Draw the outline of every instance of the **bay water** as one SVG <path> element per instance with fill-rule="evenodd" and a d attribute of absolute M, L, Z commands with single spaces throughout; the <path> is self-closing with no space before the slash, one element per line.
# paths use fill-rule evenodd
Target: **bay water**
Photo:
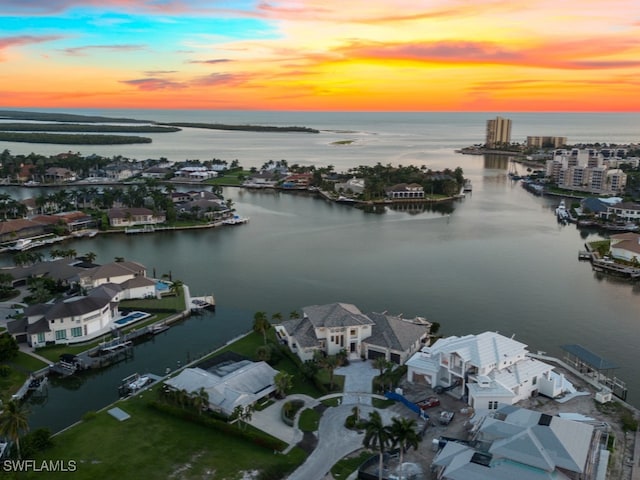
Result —
<path fill-rule="evenodd" d="M 561 345 L 578 343 L 621 367 L 615 373 L 629 385 L 629 401 L 637 404 L 640 393 L 640 365 L 638 354 L 640 288 L 636 285 L 594 273 L 589 263 L 577 261 L 585 242 L 601 238 L 600 234 L 557 224 L 554 213 L 560 198 L 533 196 L 508 178 L 508 158 L 458 155 L 453 150 L 483 141 L 485 121 L 496 114 L 395 114 L 263 112 L 90 111 L 94 114 L 155 120 L 307 126 L 320 129 L 320 135 L 186 130 L 173 134 L 155 135 L 152 145 L 94 147 L 0 144 L 14 153 L 56 153 L 69 150 L 141 159 L 163 157 L 173 160 L 221 158 L 230 161 L 237 158 L 244 167 L 259 166 L 270 159 L 321 166 L 333 165 L 338 172 L 363 164 L 424 165 L 435 170 L 460 166 L 473 185 L 473 192 L 461 200 L 410 212 L 388 209 L 382 214 L 372 214 L 344 205 L 330 203 L 310 195 L 224 188 L 224 196 L 232 199 L 239 215 L 251 218 L 247 225 L 199 231 L 180 231 L 137 236 L 111 235 L 79 240 L 64 245 L 80 253 L 94 251 L 100 264 L 120 256 L 141 262 L 158 275 L 169 272 L 189 285 L 193 295 L 215 295 L 218 306 L 215 314 L 194 317 L 139 346 L 131 360 L 73 381 L 50 384 L 47 399 L 32 405 L 32 427 L 47 426 L 55 431 L 115 400 L 120 380 L 133 372 L 162 374 L 250 329 L 255 311 L 287 314 L 308 305 L 335 302 L 354 303 L 364 312 L 387 312 L 408 317 L 418 315 L 440 323 L 443 335 L 465 335 L 490 330 L 514 337 L 536 350 L 562 357 Z M 627 143 L 639 140 L 640 114 L 501 114 L 513 120 L 513 141 L 522 141 L 527 134 L 569 136 L 569 142 Z M 23 197 L 37 194 L 31 190 L 2 187 L 5 191 Z M 355 140 L 349 145 L 334 143 L 341 140 Z"/>

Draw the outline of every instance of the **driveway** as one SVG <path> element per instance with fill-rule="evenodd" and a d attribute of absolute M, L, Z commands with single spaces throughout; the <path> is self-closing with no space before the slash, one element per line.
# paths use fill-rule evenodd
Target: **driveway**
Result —
<path fill-rule="evenodd" d="M 344 424 L 346 419 L 352 412 L 353 404 L 343 404 L 337 407 L 328 408 L 324 413 L 320 421 L 318 432 L 318 443 L 314 451 L 301 466 L 288 477 L 289 480 L 322 480 L 336 462 L 345 456 L 361 448 L 365 434 L 345 428 Z M 386 410 L 378 410 L 385 424 L 389 424 L 394 413 Z M 366 405 L 361 405 L 361 417 L 366 418 L 375 408 Z"/>
<path fill-rule="evenodd" d="M 348 366 L 337 368 L 334 373 L 340 375 L 344 375 L 345 379 L 344 384 L 344 392 L 342 404 L 354 404 L 371 405 L 371 398 L 369 394 L 372 392 L 372 381 L 375 376 L 379 375 L 379 371 L 375 369 L 370 361 L 355 360 L 350 362 Z"/>

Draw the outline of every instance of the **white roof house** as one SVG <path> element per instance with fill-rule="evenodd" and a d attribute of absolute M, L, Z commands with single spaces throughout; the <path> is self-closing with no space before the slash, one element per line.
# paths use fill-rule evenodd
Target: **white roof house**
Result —
<path fill-rule="evenodd" d="M 599 447 L 599 435 L 592 425 L 515 407 L 507 406 L 497 411 L 494 416 L 485 418 L 477 432 L 474 447 L 448 442 L 435 458 L 433 464 L 437 472 L 436 478 L 449 480 L 458 479 L 472 480 L 517 479 L 521 480 L 536 479 L 556 479 L 582 478 L 583 473 L 596 471 L 596 466 L 591 464 L 598 456 L 593 454 Z"/>
<path fill-rule="evenodd" d="M 494 332 L 485 332 L 478 335 L 454 336 L 440 339 L 430 347 L 424 347 L 407 361 L 408 371 L 407 377 L 410 382 L 423 382 L 433 387 L 451 387 L 452 393 L 462 399 L 466 394 L 469 405 L 477 409 L 496 409 L 499 404 L 513 404 L 534 394 L 539 393 L 553 397 L 560 394 L 557 378 L 552 375 L 552 366 L 529 357 L 526 345 L 513 339 Z"/>
<path fill-rule="evenodd" d="M 165 384 L 178 390 L 185 390 L 190 393 L 197 393 L 202 387 L 209 396 L 209 407 L 226 415 L 231 415 L 237 406 L 246 407 L 267 396 L 275 391 L 274 378 L 278 372 L 265 362 L 252 362 L 248 360 L 244 360 L 220 366 L 214 369 L 204 370 L 200 368 L 186 368 L 178 375 L 166 381 Z"/>

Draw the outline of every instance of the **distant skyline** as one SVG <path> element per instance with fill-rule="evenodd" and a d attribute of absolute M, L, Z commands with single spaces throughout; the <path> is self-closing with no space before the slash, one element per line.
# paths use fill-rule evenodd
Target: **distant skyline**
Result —
<path fill-rule="evenodd" d="M 640 15 L 637 0 L 535 0 L 446 1 L 434 0 L 272 0 L 0 0 L 0 108 L 107 108 L 374 111 L 551 111 L 640 112 Z"/>

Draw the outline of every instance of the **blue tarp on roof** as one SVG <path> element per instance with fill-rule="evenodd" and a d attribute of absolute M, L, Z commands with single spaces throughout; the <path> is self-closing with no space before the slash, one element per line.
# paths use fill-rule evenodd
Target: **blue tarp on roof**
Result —
<path fill-rule="evenodd" d="M 618 366 L 602 358 L 596 354 L 577 344 L 569 344 L 560 347 L 565 351 L 575 356 L 583 362 L 596 370 L 606 370 L 619 368 Z"/>

